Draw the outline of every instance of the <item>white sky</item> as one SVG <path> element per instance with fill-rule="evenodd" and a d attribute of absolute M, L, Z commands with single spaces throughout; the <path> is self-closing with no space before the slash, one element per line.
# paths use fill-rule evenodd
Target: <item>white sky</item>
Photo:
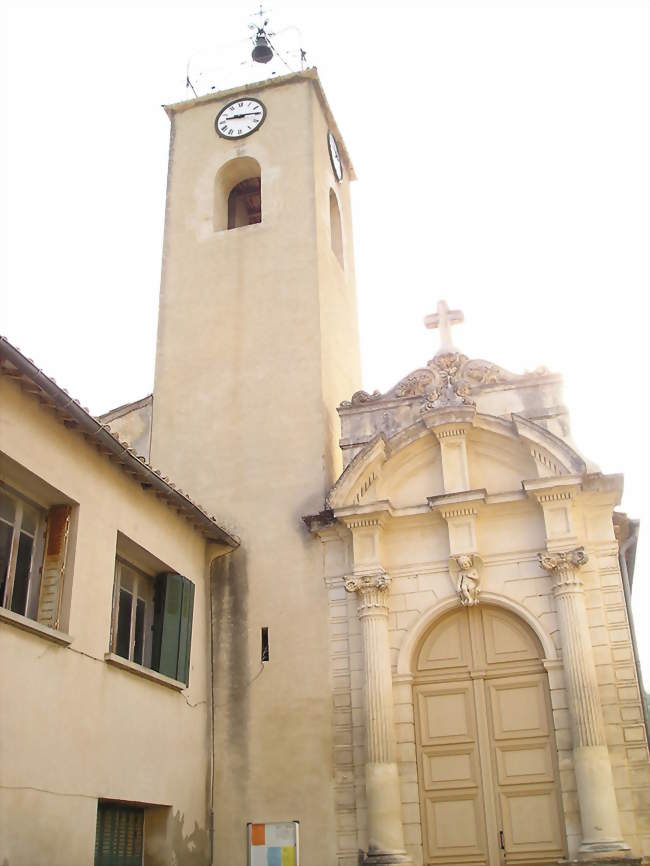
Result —
<path fill-rule="evenodd" d="M 440 298 L 465 311 L 466 323 L 454 329 L 456 345 L 473 357 L 483 357 L 517 372 L 543 365 L 563 374 L 575 441 L 606 472 L 626 474 L 623 509 L 643 522 L 633 595 L 645 676 L 650 682 L 650 588 L 648 569 L 648 12 L 647 3 L 521 2 L 354 4 L 273 4 L 272 24 L 299 26 L 310 62 L 316 64 L 359 177 L 353 200 L 364 388 L 384 390 L 432 356 L 437 338 L 421 324 Z M 160 104 L 183 98 L 186 62 L 192 54 L 210 55 L 216 45 L 245 38 L 250 5 L 217 3 L 191 8 L 155 5 L 100 7 L 92 3 L 68 7 L 23 5 L 6 10 L 3 160 L 7 251 L 0 314 L 0 331 L 96 414 L 152 391 L 169 124 Z"/>

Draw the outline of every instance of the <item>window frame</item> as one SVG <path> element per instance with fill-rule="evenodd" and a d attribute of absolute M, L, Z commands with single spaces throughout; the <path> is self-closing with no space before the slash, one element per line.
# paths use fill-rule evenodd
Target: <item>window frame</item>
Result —
<path fill-rule="evenodd" d="M 29 610 L 33 603 L 33 592 L 39 593 L 42 576 L 42 561 L 45 555 L 45 540 L 48 510 L 28 497 L 3 482 L 0 485 L 0 492 L 14 503 L 14 513 L 13 524 L 0 515 L 0 523 L 11 527 L 11 536 L 8 561 L 3 592 L 0 601 L 0 607 L 34 621 L 38 621 L 38 596 L 34 616 L 30 615 Z M 24 611 L 16 611 L 12 608 L 20 540 L 20 536 L 23 532 L 32 539 L 28 572 Z M 36 526 L 33 534 L 23 528 L 23 518 L 25 505 L 36 513 Z M 38 567 L 36 556 L 39 552 L 41 557 L 41 565 Z M 39 579 L 34 583 L 35 577 Z"/>
<path fill-rule="evenodd" d="M 187 687 L 189 683 L 196 583 L 166 565 L 127 537 L 118 532 L 118 542 L 115 555 L 108 650 L 104 660 L 146 676 L 150 674 Z M 131 597 L 128 638 L 128 656 L 118 651 L 118 636 L 120 632 L 120 600 L 122 587 Z M 136 624 L 139 599 L 145 602 L 141 661 L 136 660 Z M 130 586 L 123 586 L 122 569 L 128 569 Z M 139 595 L 140 581 L 147 581 L 149 591 Z"/>
<path fill-rule="evenodd" d="M 115 562 L 113 600 L 111 629 L 110 652 L 134 664 L 150 670 L 154 670 L 151 659 L 153 643 L 153 625 L 155 617 L 155 596 L 157 576 L 147 573 L 124 557 L 116 555 Z M 118 653 L 117 644 L 119 621 L 120 594 L 122 587 L 122 568 L 127 568 L 132 572 L 134 581 L 133 590 L 125 589 L 131 596 L 131 607 L 129 629 L 128 657 Z M 145 604 L 145 613 L 142 640 L 141 661 L 135 661 L 135 636 L 137 613 L 138 590 L 141 581 L 145 581 L 151 585 L 152 597 L 150 601 L 142 597 Z M 145 664 L 147 642 L 146 640 L 147 604 L 150 604 L 150 610 L 151 634 L 149 642 L 149 652 L 150 664 Z"/>

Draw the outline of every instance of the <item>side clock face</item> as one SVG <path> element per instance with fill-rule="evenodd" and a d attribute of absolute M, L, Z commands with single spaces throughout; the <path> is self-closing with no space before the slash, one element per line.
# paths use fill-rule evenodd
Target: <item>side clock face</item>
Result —
<path fill-rule="evenodd" d="M 237 139 L 245 137 L 256 131 L 262 124 L 266 116 L 265 106 L 259 100 L 246 98 L 232 101 L 221 109 L 215 121 L 215 129 L 219 136 L 228 139 Z"/>
<path fill-rule="evenodd" d="M 335 175 L 338 182 L 342 181 L 343 173 L 343 168 L 336 141 L 332 133 L 329 131 L 327 136 L 329 153 L 332 166 Z"/>

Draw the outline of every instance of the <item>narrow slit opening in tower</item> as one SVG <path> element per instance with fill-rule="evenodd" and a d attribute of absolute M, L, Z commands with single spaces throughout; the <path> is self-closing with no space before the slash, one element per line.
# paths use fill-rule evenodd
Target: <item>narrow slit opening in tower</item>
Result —
<path fill-rule="evenodd" d="M 261 223 L 261 177 L 254 177 L 243 180 L 234 186 L 228 197 L 228 229 L 232 229 L 255 224 Z"/>

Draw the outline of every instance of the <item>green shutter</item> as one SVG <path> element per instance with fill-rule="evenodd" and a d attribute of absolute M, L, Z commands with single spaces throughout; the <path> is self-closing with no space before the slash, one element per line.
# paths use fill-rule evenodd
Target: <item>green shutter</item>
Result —
<path fill-rule="evenodd" d="M 142 866 L 143 854 L 143 827 L 144 809 L 98 801 L 94 866 Z"/>
<path fill-rule="evenodd" d="M 174 679 L 188 683 L 194 588 L 190 581 L 178 574 L 168 573 L 160 576 L 157 581 L 154 616 L 154 626 L 152 667 L 159 672 Z"/>
<path fill-rule="evenodd" d="M 194 587 L 193 583 L 183 577 L 183 590 L 181 612 L 177 677 L 178 680 L 189 684 L 189 672 L 194 594 Z"/>

